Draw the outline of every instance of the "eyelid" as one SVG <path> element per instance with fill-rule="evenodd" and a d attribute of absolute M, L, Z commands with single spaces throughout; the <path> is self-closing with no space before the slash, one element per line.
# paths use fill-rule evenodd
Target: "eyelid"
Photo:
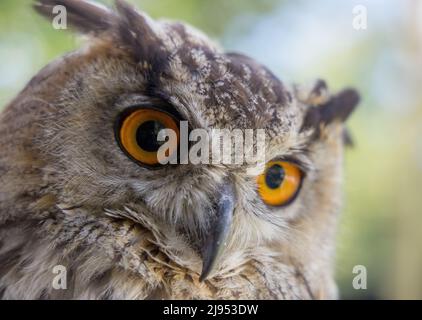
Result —
<path fill-rule="evenodd" d="M 185 120 L 184 118 L 178 110 L 174 105 L 159 97 L 140 95 L 142 94 L 131 93 L 133 94 L 125 94 L 120 97 L 116 100 L 114 104 L 116 108 L 120 114 L 126 113 L 127 110 L 133 110 L 133 108 L 145 108 L 154 109 L 159 111 L 164 112 L 170 115 L 179 121 Z"/>
<path fill-rule="evenodd" d="M 178 122 L 181 121 L 179 116 L 178 113 L 162 105 L 142 104 L 144 105 L 136 105 L 130 106 L 125 109 L 121 112 L 119 117 L 124 117 L 133 112 L 140 109 L 146 109 L 155 110 L 164 113 L 168 115 Z"/>
<path fill-rule="evenodd" d="M 310 163 L 309 161 L 308 163 L 303 160 L 298 159 L 298 157 L 290 156 L 277 156 L 268 161 L 267 163 L 272 162 L 279 161 L 288 162 L 294 164 L 302 171 L 303 177 L 304 179 L 306 176 L 308 172 L 312 170 L 312 166 L 311 168 Z"/>

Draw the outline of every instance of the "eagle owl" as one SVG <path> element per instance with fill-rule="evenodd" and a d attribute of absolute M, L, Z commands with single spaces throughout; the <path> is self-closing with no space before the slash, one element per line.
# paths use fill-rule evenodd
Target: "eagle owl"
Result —
<path fill-rule="evenodd" d="M 243 54 L 226 52 L 199 31 L 183 23 L 154 20 L 122 0 L 117 0 L 113 9 L 82 0 L 40 0 L 33 5 L 39 13 L 52 20 L 54 5 L 66 7 L 68 26 L 89 38 L 84 48 L 67 54 L 43 68 L 0 114 L 0 296 L 4 299 L 329 299 L 338 297 L 333 275 L 333 262 L 336 228 L 341 200 L 342 164 L 346 133 L 345 122 L 360 99 L 354 89 L 346 89 L 331 95 L 324 81 L 318 80 L 309 86 L 285 85 L 264 66 Z M 161 164 L 157 160 L 159 128 L 179 129 L 181 121 L 187 121 L 189 130 L 202 129 L 209 133 L 214 129 L 263 129 L 265 133 L 265 163 L 257 166 L 246 163 L 198 163 Z M 58 288 L 54 284 L 56 266 L 66 269 L 65 285 Z"/>

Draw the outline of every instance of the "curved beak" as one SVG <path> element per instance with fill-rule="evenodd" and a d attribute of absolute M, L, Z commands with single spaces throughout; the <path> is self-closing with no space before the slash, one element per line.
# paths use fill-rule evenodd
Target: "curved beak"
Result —
<path fill-rule="evenodd" d="M 217 195 L 216 210 L 216 214 L 202 248 L 202 253 L 203 263 L 202 272 L 198 281 L 204 281 L 214 271 L 223 252 L 227 245 L 226 241 L 231 228 L 235 203 L 235 194 L 233 185 L 229 182 L 225 182 L 221 187 Z"/>

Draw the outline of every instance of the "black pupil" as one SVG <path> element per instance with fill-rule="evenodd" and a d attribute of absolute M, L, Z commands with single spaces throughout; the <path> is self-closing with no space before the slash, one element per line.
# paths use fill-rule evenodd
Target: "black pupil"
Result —
<path fill-rule="evenodd" d="M 156 152 L 166 141 L 157 141 L 158 134 L 161 130 L 166 128 L 161 122 L 150 120 L 152 121 L 147 121 L 141 124 L 137 130 L 136 135 L 136 139 L 139 146 L 141 148 L 145 151 L 150 152 Z"/>
<path fill-rule="evenodd" d="M 265 179 L 267 186 L 271 189 L 275 189 L 279 187 L 283 181 L 285 176 L 285 172 L 282 166 L 276 164 L 267 169 Z"/>

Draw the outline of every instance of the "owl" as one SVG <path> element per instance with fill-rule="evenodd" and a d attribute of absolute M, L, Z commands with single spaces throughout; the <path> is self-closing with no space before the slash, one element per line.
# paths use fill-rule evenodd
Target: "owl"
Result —
<path fill-rule="evenodd" d="M 41 14 L 53 20 L 56 5 L 65 7 L 68 27 L 88 38 L 83 48 L 60 57 L 43 68 L 2 112 L 0 118 L 0 294 L 3 299 L 335 299 L 338 295 L 334 277 L 334 255 L 341 198 L 343 153 L 348 138 L 345 122 L 358 103 L 359 94 L 348 88 L 331 95 L 325 82 L 320 80 L 304 86 L 284 84 L 262 64 L 240 53 L 226 52 L 201 32 L 184 23 L 153 19 L 121 0 L 110 8 L 82 0 L 38 0 L 33 7 Z M 182 137 L 182 122 L 189 132 L 200 129 L 214 142 L 216 129 L 265 132 L 263 162 L 256 163 L 212 162 L 194 163 L 184 157 L 195 145 L 193 139 L 184 144 Z M 178 153 L 175 163 L 163 163 L 157 153 L 168 143 L 173 145 L 163 154 Z M 170 128 L 177 138 L 160 140 L 158 135 Z M 253 140 L 244 147 L 258 154 L 258 141 Z"/>

